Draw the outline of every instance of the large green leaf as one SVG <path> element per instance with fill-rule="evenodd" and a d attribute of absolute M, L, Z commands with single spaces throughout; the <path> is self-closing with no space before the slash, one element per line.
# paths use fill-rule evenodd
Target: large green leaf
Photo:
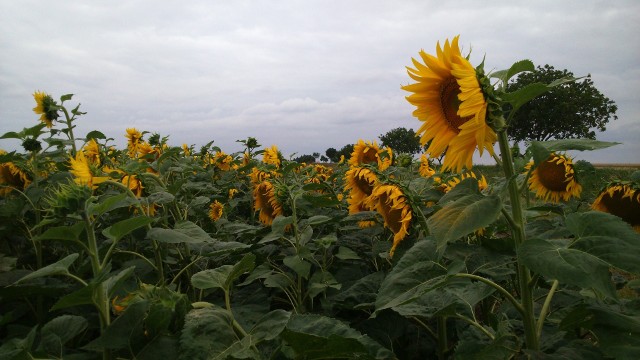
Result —
<path fill-rule="evenodd" d="M 202 228 L 190 221 L 181 221 L 176 223 L 174 229 L 154 228 L 150 229 L 147 233 L 147 238 L 164 243 L 183 243 L 194 244 L 214 241 Z"/>
<path fill-rule="evenodd" d="M 437 263 L 436 243 L 430 238 L 415 243 L 402 257 L 387 276 L 381 284 L 375 304 L 376 308 L 376 313 L 384 309 L 391 308 L 412 302 L 421 297 L 424 293 L 443 286 L 445 280 L 446 270 Z"/>
<path fill-rule="evenodd" d="M 573 78 L 561 78 L 549 84 L 537 83 L 533 83 L 528 85 L 513 92 L 503 94 L 502 99 L 507 102 L 513 107 L 512 111 L 516 111 L 523 105 L 535 98 L 545 93 L 554 87 L 565 83 L 577 80 Z"/>
<path fill-rule="evenodd" d="M 118 208 L 131 206 L 137 203 L 137 200 L 129 197 L 127 193 L 120 193 L 120 194 L 101 197 L 96 203 L 89 203 L 87 206 L 87 212 L 91 215 L 96 216 L 100 216 L 110 211 Z"/>
<path fill-rule="evenodd" d="M 205 309 L 196 309 L 189 312 L 185 319 L 185 324 L 180 336 L 180 355 L 179 359 L 192 360 L 206 360 L 214 357 L 223 352 L 230 347 L 236 342 L 237 337 L 231 325 L 232 319 L 226 310 L 217 307 Z"/>
<path fill-rule="evenodd" d="M 234 265 L 224 265 L 217 268 L 200 271 L 192 276 L 191 281 L 193 286 L 199 289 L 203 289 L 220 288 L 226 292 L 229 291 L 232 283 L 243 274 L 252 271 L 255 266 L 255 255 L 250 253 L 244 256 L 239 262 Z"/>
<path fill-rule="evenodd" d="M 43 326 L 41 332 L 41 339 L 38 347 L 38 351 L 42 351 L 52 355 L 58 355 L 63 353 L 62 346 L 81 333 L 84 332 L 88 325 L 88 321 L 84 317 L 73 315 L 63 315 L 53 319 Z"/>
<path fill-rule="evenodd" d="M 507 82 L 515 75 L 521 72 L 530 71 L 534 71 L 535 67 L 531 60 L 521 60 L 515 63 L 508 69 L 496 71 L 490 74 L 490 77 L 500 79 L 506 87 Z"/>
<path fill-rule="evenodd" d="M 140 216 L 136 217 L 130 218 L 122 220 L 103 230 L 102 234 L 114 241 L 119 241 L 123 237 L 135 230 L 150 224 L 153 220 L 152 218 L 145 216 Z"/>
<path fill-rule="evenodd" d="M 79 253 L 73 253 L 58 261 L 57 262 L 44 267 L 29 274 L 17 281 L 17 283 L 23 282 L 28 280 L 46 276 L 59 275 L 65 275 L 69 273 L 68 269 L 75 260 L 79 257 Z"/>
<path fill-rule="evenodd" d="M 609 142 L 601 141 L 590 139 L 561 139 L 559 140 L 554 140 L 539 142 L 541 141 L 536 141 L 532 142 L 532 146 L 534 145 L 538 145 L 546 149 L 551 152 L 560 151 L 577 150 L 581 151 L 590 150 L 594 150 L 606 148 L 616 145 L 621 144 L 617 142 Z"/>
<path fill-rule="evenodd" d="M 587 289 L 593 289 L 609 297 L 615 298 L 616 294 L 610 278 L 608 264 L 597 257 L 581 250 L 568 248 L 565 241 L 550 241 L 533 238 L 526 241 L 519 247 L 517 252 L 519 260 L 530 269 L 544 276 L 548 279 L 556 279 L 561 282 Z"/>
<path fill-rule="evenodd" d="M 438 211 L 427 220 L 427 223 L 437 241 L 438 247 L 438 251 L 442 252 L 448 242 L 456 240 L 474 231 L 482 228 L 490 224 L 496 220 L 501 213 L 502 203 L 499 197 L 495 195 L 485 196 L 478 194 L 470 194 L 447 203 Z"/>
<path fill-rule="evenodd" d="M 396 357 L 391 352 L 367 336 L 362 334 L 336 319 L 318 315 L 292 315 L 282 336 L 296 353 L 298 358 L 311 359 L 392 359 Z"/>
<path fill-rule="evenodd" d="M 33 238 L 38 241 L 45 240 L 57 240 L 75 242 L 80 242 L 80 236 L 85 229 L 85 225 L 83 222 L 79 222 L 73 225 L 53 227 L 48 229 L 43 233 Z"/>
<path fill-rule="evenodd" d="M 604 261 L 613 266 L 628 272 L 640 274 L 640 261 L 637 260 L 640 253 L 640 235 L 628 224 L 618 217 L 604 212 L 592 211 L 581 213 L 574 213 L 567 216 L 566 225 L 576 239 L 572 244 L 571 248 L 584 251 Z"/>
<path fill-rule="evenodd" d="M 141 340 L 144 332 L 143 324 L 149 305 L 148 301 L 138 301 L 128 306 L 122 315 L 118 316 L 103 332 L 99 337 L 83 347 L 83 349 L 95 351 L 102 351 L 106 349 L 126 349 L 137 342 Z"/>
<path fill-rule="evenodd" d="M 259 342 L 265 340 L 272 340 L 278 337 L 285 328 L 291 316 L 290 312 L 279 309 L 270 312 L 261 317 L 253 328 L 249 332 L 255 342 Z"/>
<path fill-rule="evenodd" d="M 283 263 L 288 267 L 296 272 L 300 276 L 308 280 L 310 273 L 312 264 L 309 262 L 303 259 L 298 255 L 294 255 L 283 258 Z"/>

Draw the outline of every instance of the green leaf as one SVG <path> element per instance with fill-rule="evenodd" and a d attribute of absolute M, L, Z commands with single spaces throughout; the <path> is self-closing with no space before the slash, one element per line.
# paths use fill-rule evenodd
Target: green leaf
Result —
<path fill-rule="evenodd" d="M 57 262 L 44 267 L 29 274 L 17 281 L 16 283 L 18 283 L 37 278 L 46 276 L 59 275 L 64 275 L 69 273 L 68 269 L 75 260 L 79 257 L 79 253 L 73 253 L 58 261 Z"/>
<path fill-rule="evenodd" d="M 328 289 L 331 288 L 339 290 L 342 286 L 329 271 L 316 271 L 309 280 L 308 287 L 308 294 L 311 299 L 322 293 Z"/>
<path fill-rule="evenodd" d="M 174 201 L 175 200 L 175 196 L 170 193 L 162 191 L 161 191 L 150 194 L 147 198 L 147 199 L 150 203 L 157 204 L 161 204 L 159 205 L 170 203 Z"/>
<path fill-rule="evenodd" d="M 554 87 L 565 83 L 577 80 L 573 78 L 563 78 L 556 80 L 549 84 L 537 83 L 532 83 L 513 92 L 503 94 L 502 99 L 513 106 L 512 112 L 516 111 L 523 105 L 535 98 L 545 93 Z"/>
<path fill-rule="evenodd" d="M 526 241 L 519 247 L 517 253 L 520 261 L 533 271 L 541 274 L 550 280 L 555 279 L 563 283 L 577 286 L 586 289 L 594 289 L 606 296 L 616 298 L 615 291 L 610 278 L 608 264 L 597 257 L 580 250 L 567 248 L 563 242 L 557 241 L 553 242 L 534 238 Z"/>
<path fill-rule="evenodd" d="M 104 281 L 105 287 L 105 291 L 109 298 L 113 297 L 120 288 L 124 281 L 130 277 L 134 273 L 135 266 L 131 266 L 118 272 L 118 274 L 111 276 Z"/>
<path fill-rule="evenodd" d="M 117 242 L 123 237 L 135 230 L 150 224 L 153 220 L 152 218 L 145 216 L 139 216 L 137 217 L 129 218 L 118 222 L 107 228 L 102 231 L 103 235 L 112 240 Z"/>
<path fill-rule="evenodd" d="M 535 67 L 533 63 L 529 60 L 522 60 L 513 64 L 509 69 L 497 71 L 492 73 L 490 77 L 499 79 L 506 85 L 509 80 L 515 75 L 521 72 L 530 71 L 534 71 Z"/>
<path fill-rule="evenodd" d="M 540 142 L 534 141 L 529 147 L 533 157 L 534 163 L 536 166 L 541 163 L 547 161 L 551 155 L 551 151 L 547 148 Z"/>
<path fill-rule="evenodd" d="M 106 139 L 106 134 L 105 136 L 102 132 L 95 130 L 91 131 L 86 135 L 87 142 L 88 141 L 92 139 Z"/>
<path fill-rule="evenodd" d="M 83 347 L 83 349 L 95 351 L 102 351 L 106 349 L 128 349 L 132 343 L 138 341 L 142 338 L 144 331 L 143 323 L 149 307 L 149 302 L 145 300 L 136 302 L 127 306 L 126 310 L 111 323 L 98 338 Z"/>
<path fill-rule="evenodd" d="M 608 142 L 589 139 L 561 139 L 559 140 L 553 140 L 541 142 L 542 141 L 533 141 L 531 145 L 541 146 L 550 152 L 560 151 L 577 150 L 581 151 L 602 149 L 610 147 L 616 145 L 621 144 L 617 142 Z"/>
<path fill-rule="evenodd" d="M 294 219 L 290 216 L 286 216 L 278 215 L 273 221 L 271 226 L 272 232 L 272 234 L 277 235 L 281 235 L 285 233 L 285 230 L 287 226 L 292 224 Z"/>
<path fill-rule="evenodd" d="M 41 332 L 41 339 L 38 347 L 38 351 L 42 351 L 52 355 L 56 354 L 58 355 L 63 353 L 63 348 L 62 346 L 78 335 L 85 331 L 88 326 L 88 322 L 84 317 L 73 315 L 63 315 L 53 319 L 43 326 Z"/>
<path fill-rule="evenodd" d="M 302 358 L 310 360 L 315 359 L 391 359 L 396 357 L 390 351 L 368 337 L 351 328 L 347 325 L 335 319 L 318 315 L 292 315 L 282 336 L 296 353 L 296 358 Z"/>
<path fill-rule="evenodd" d="M 307 219 L 306 220 L 306 224 L 309 225 L 316 225 L 325 223 L 330 221 L 334 218 L 328 216 L 322 215 L 314 215 Z"/>
<path fill-rule="evenodd" d="M 52 306 L 50 310 L 54 311 L 70 307 L 81 305 L 86 305 L 93 304 L 94 291 L 98 284 L 93 282 L 86 286 L 82 287 L 79 289 L 58 299 L 58 301 Z"/>
<path fill-rule="evenodd" d="M 213 240 L 208 233 L 204 231 L 201 227 L 190 221 L 178 221 L 174 227 L 175 230 L 201 242 L 209 242 Z"/>
<path fill-rule="evenodd" d="M 348 288 L 345 290 L 341 291 L 333 297 L 332 302 L 344 309 L 372 308 L 375 303 L 378 291 L 384 278 L 384 273 L 379 271 L 360 278 Z"/>
<path fill-rule="evenodd" d="M 98 217 L 108 212 L 118 208 L 126 207 L 131 206 L 137 203 L 137 200 L 130 197 L 125 193 L 120 193 L 120 194 L 101 197 L 97 203 L 92 203 L 88 204 L 87 208 L 87 212 L 91 215 Z"/>
<path fill-rule="evenodd" d="M 175 229 L 154 228 L 150 229 L 147 234 L 147 238 L 164 243 L 188 243 L 193 244 L 214 241 L 202 228 L 190 221 L 180 221 L 175 224 Z"/>
<path fill-rule="evenodd" d="M 85 229 L 84 222 L 79 222 L 75 224 L 70 226 L 62 226 L 50 228 L 40 235 L 33 238 L 38 241 L 45 240 L 56 240 L 76 242 L 80 242 L 80 236 Z"/>
<path fill-rule="evenodd" d="M 500 198 L 495 195 L 485 196 L 477 194 L 471 194 L 445 204 L 443 208 L 438 211 L 427 220 L 429 228 L 436 239 L 438 244 L 438 251 L 442 252 L 448 243 L 490 224 L 496 220 L 500 214 L 502 206 Z"/>
<path fill-rule="evenodd" d="M 257 343 L 264 340 L 272 340 L 278 337 L 285 328 L 292 314 L 290 312 L 278 309 L 268 313 L 261 317 L 253 328 L 249 332 L 249 333 Z"/>
<path fill-rule="evenodd" d="M 191 281 L 193 286 L 199 289 L 219 288 L 227 292 L 229 291 L 232 283 L 243 274 L 252 271 L 255 266 L 255 255 L 250 253 L 244 256 L 239 262 L 234 265 L 224 265 L 217 268 L 200 271 L 192 276 Z"/>
<path fill-rule="evenodd" d="M 22 138 L 20 134 L 16 132 L 11 131 L 4 133 L 1 137 L 0 135 L 0 139 L 12 139 L 10 138 L 17 139 L 22 139 Z"/>
<path fill-rule="evenodd" d="M 571 244 L 571 248 L 583 251 L 595 256 L 613 266 L 628 272 L 640 274 L 640 263 L 637 258 L 640 253 L 640 235 L 627 223 L 618 217 L 604 212 L 591 211 L 582 213 L 573 213 L 567 216 L 566 225 L 569 230 L 575 237 L 575 241 Z"/>
<path fill-rule="evenodd" d="M 308 280 L 311 268 L 311 264 L 307 261 L 302 259 L 299 255 L 295 255 L 284 257 L 283 262 L 286 266 L 295 271 L 298 275 L 303 277 Z"/>
<path fill-rule="evenodd" d="M 338 254 L 337 252 L 336 257 L 342 260 L 359 260 L 361 259 L 359 255 L 354 251 L 346 247 L 342 246 L 341 245 L 338 249 Z"/>
<path fill-rule="evenodd" d="M 393 268 L 381 284 L 375 304 L 376 308 L 376 313 L 382 310 L 394 307 L 414 301 L 425 293 L 434 289 L 441 287 L 444 283 L 446 272 L 437 262 L 436 243 L 431 237 L 417 242 L 404 254 L 400 260 Z"/>
<path fill-rule="evenodd" d="M 74 94 L 65 94 L 60 97 L 60 101 L 62 102 L 67 101 L 72 99 L 73 95 Z"/>
<path fill-rule="evenodd" d="M 226 310 L 217 307 L 205 309 L 196 309 L 189 312 L 185 318 L 185 324 L 180 336 L 180 355 L 179 359 L 190 360 L 206 360 L 218 355 L 234 344 L 237 338 L 236 334 L 231 325 L 232 319 L 229 315 Z"/>

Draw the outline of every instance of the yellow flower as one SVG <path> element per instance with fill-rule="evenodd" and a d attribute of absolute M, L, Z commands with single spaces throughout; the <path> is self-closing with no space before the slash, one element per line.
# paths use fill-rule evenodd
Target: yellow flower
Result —
<path fill-rule="evenodd" d="M 215 166 L 224 171 L 229 171 L 231 168 L 231 163 L 234 159 L 229 155 L 221 151 L 215 153 L 214 157 L 212 160 L 212 162 Z"/>
<path fill-rule="evenodd" d="M 343 164 L 345 161 L 345 156 L 343 155 L 341 155 L 339 160 L 338 164 Z"/>
<path fill-rule="evenodd" d="M 142 137 L 142 135 L 137 129 L 133 128 L 127 128 L 125 136 L 128 140 L 128 153 L 130 158 L 137 158 L 138 146 Z"/>
<path fill-rule="evenodd" d="M 12 162 L 7 162 L 5 163 L 0 163 L 0 196 L 3 196 L 11 192 L 12 189 L 24 190 L 31 182 L 27 173 L 18 167 Z M 7 153 L 3 150 L 0 150 L 0 155 Z"/>
<path fill-rule="evenodd" d="M 573 165 L 571 158 L 561 154 L 552 153 L 548 159 L 542 162 L 532 171 L 528 181 L 530 191 L 535 192 L 537 197 L 546 201 L 557 203 L 561 200 L 567 201 L 572 197 L 580 197 L 582 187 L 577 181 Z M 533 165 L 533 160 L 526 166 L 526 170 L 530 171 Z"/>
<path fill-rule="evenodd" d="M 268 148 L 265 149 L 263 155 L 263 162 L 267 164 L 275 165 L 278 169 L 279 168 L 281 164 L 281 160 L 279 155 L 279 151 L 276 145 L 272 145 L 272 147 Z"/>
<path fill-rule="evenodd" d="M 473 154 L 477 148 L 481 156 L 485 148 L 493 155 L 493 145 L 497 138 L 496 133 L 485 123 L 487 104 L 477 78 L 475 69 L 466 58 L 461 55 L 457 35 L 450 44 L 447 39 L 443 49 L 437 44 L 437 57 L 427 54 L 423 51 L 419 52 L 424 64 L 412 58 L 415 69 L 407 67 L 409 76 L 418 83 L 403 86 L 401 89 L 415 93 L 407 97 L 408 101 L 417 108 L 412 114 L 423 123 L 417 132 L 422 145 L 429 143 L 428 154 L 435 159 L 445 152 L 443 170 L 452 169 L 459 173 L 463 167 L 471 168 Z"/>
<path fill-rule="evenodd" d="M 393 244 L 389 255 L 392 257 L 398 244 L 407 236 L 412 218 L 412 210 L 406 197 L 400 188 L 395 185 L 379 185 L 374 189 L 369 203 L 371 208 L 375 208 L 383 217 L 385 227 L 387 227 L 394 233 Z"/>
<path fill-rule="evenodd" d="M 212 221 L 216 221 L 222 217 L 224 205 L 217 200 L 216 200 L 210 204 L 209 217 Z"/>
<path fill-rule="evenodd" d="M 100 151 L 99 146 L 95 139 L 91 139 L 87 144 L 85 144 L 82 150 L 84 153 L 89 162 L 97 166 L 99 166 L 101 162 L 100 157 Z"/>
<path fill-rule="evenodd" d="M 70 159 L 70 171 L 74 177 L 74 183 L 81 185 L 85 185 L 93 189 L 97 188 L 97 184 L 101 183 L 108 179 L 108 177 L 98 177 L 94 176 L 93 170 L 90 164 L 82 151 L 79 151 L 74 159 L 72 156 Z"/>
<path fill-rule="evenodd" d="M 484 190 L 489 186 L 486 179 L 483 174 L 479 180 L 476 175 L 473 171 L 469 171 L 462 174 L 458 177 L 454 177 L 445 184 L 444 184 L 443 190 L 445 193 L 450 191 L 462 181 L 468 178 L 473 178 L 478 180 L 478 187 L 480 191 Z"/>
<path fill-rule="evenodd" d="M 186 157 L 190 156 L 191 152 L 189 146 L 185 143 L 183 144 L 182 145 L 183 153 Z"/>
<path fill-rule="evenodd" d="M 434 175 L 437 172 L 430 166 L 428 158 L 426 154 L 422 154 L 420 161 L 419 174 L 423 177 L 429 178 Z"/>
<path fill-rule="evenodd" d="M 229 189 L 228 194 L 229 199 L 233 198 L 238 192 L 238 189 L 234 188 L 230 188 L 232 189 Z"/>
<path fill-rule="evenodd" d="M 55 120 L 59 117 L 57 108 L 57 104 L 52 97 L 44 92 L 39 91 L 35 91 L 33 95 L 36 102 L 36 107 L 33 108 L 33 110 L 36 114 L 41 115 L 39 120 L 46 124 L 47 128 L 51 128 L 54 120 Z"/>
<path fill-rule="evenodd" d="M 606 212 L 619 217 L 623 220 L 631 225 L 636 232 L 640 233 L 640 190 L 629 184 L 618 182 L 611 184 L 601 191 L 593 203 L 591 209 Z"/>
<path fill-rule="evenodd" d="M 368 198 L 372 193 L 375 186 L 377 185 L 378 181 L 377 177 L 374 172 L 367 168 L 354 167 L 349 169 L 345 174 L 345 191 L 349 191 L 349 199 L 350 203 L 361 203 L 366 202 Z"/>
<path fill-rule="evenodd" d="M 271 178 L 271 174 L 267 172 L 263 171 L 260 170 L 254 167 L 249 175 L 252 184 L 257 185 L 261 183 L 267 179 Z"/>
<path fill-rule="evenodd" d="M 136 175 L 126 175 L 121 179 L 121 183 L 129 187 L 129 188 L 133 193 L 138 198 L 142 196 L 143 187 L 142 182 L 138 179 Z"/>
<path fill-rule="evenodd" d="M 360 139 L 354 146 L 354 149 L 349 160 L 349 165 L 356 167 L 365 164 L 372 164 L 377 165 L 380 170 L 384 170 L 390 166 L 392 161 L 392 153 L 391 149 L 387 147 L 386 149 L 382 150 L 378 147 L 377 142 L 366 142 Z M 386 157 L 381 156 L 386 151 Z"/>
<path fill-rule="evenodd" d="M 259 220 L 265 225 L 271 225 L 276 217 L 283 214 L 282 208 L 275 195 L 275 190 L 272 184 L 268 181 L 264 181 L 255 187 L 253 194 L 255 200 L 254 205 L 254 209 L 259 212 Z"/>

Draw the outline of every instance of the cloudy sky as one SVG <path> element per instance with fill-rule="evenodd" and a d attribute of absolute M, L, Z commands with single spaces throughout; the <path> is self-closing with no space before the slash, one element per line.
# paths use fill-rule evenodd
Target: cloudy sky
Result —
<path fill-rule="evenodd" d="M 459 34 L 463 53 L 472 48 L 471 62 L 477 65 L 486 56 L 485 69 L 502 69 L 521 59 L 530 59 L 537 65 L 551 64 L 558 69 L 568 69 L 578 76 L 590 74 L 596 87 L 619 106 L 617 121 L 610 123 L 606 132 L 598 134 L 598 139 L 624 143 L 609 149 L 576 154 L 578 158 L 595 162 L 640 163 L 640 14 L 639 0 L 618 1 L 447 1 L 317 0 L 152 1 L 62 1 L 0 0 L 0 134 L 35 125 L 33 91 L 42 89 L 56 98 L 67 93 L 75 94 L 70 106 L 81 103 L 81 110 L 88 112 L 77 122 L 77 137 L 97 128 L 123 146 L 126 127 L 169 135 L 171 145 L 190 144 L 202 145 L 211 140 L 228 153 L 242 149 L 236 140 L 255 136 L 263 146 L 277 145 L 285 155 L 323 152 L 330 147 L 340 148 L 359 139 L 374 140 L 394 127 L 419 128 L 419 122 L 411 116 L 412 109 L 400 87 L 410 82 L 405 69 L 421 49 L 434 54 L 436 43 Z M 0 140 L 0 148 L 16 147 L 11 141 Z"/>

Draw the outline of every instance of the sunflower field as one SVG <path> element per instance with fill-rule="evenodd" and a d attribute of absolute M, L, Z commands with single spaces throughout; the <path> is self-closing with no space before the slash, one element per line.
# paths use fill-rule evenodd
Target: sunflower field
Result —
<path fill-rule="evenodd" d="M 43 91 L 35 91 L 34 126 L 2 135 L 0 139 L 19 139 L 24 150 L 0 153 L 0 359 L 591 359 L 640 359 L 640 175 L 600 184 L 597 196 L 583 197 L 582 170 L 565 151 L 601 149 L 616 144 L 580 138 L 530 143 L 524 155 L 514 156 L 507 140 L 509 121 L 521 105 L 552 88 L 577 79 L 562 79 L 550 84 L 534 84 L 512 93 L 505 92 L 507 82 L 521 72 L 535 69 L 531 61 L 519 61 L 507 70 L 484 73 L 484 63 L 474 68 L 460 52 L 457 37 L 436 47 L 435 56 L 422 51 L 407 72 L 413 82 L 403 87 L 421 125 L 417 132 L 426 150 L 420 160 L 398 161 L 398 154 L 371 141 L 358 140 L 350 157 L 336 164 L 305 164 L 286 159 L 275 145 L 264 147 L 253 137 L 238 141 L 245 150 L 230 154 L 210 143 L 200 147 L 170 144 L 170 136 L 123 128 L 128 146 L 119 149 L 99 129 L 85 134 L 74 133 L 77 122 L 88 118 L 69 94 L 56 99 Z M 484 176 L 471 161 L 476 150 L 494 157 L 500 176 Z M 443 156 L 441 166 L 431 160 Z"/>

